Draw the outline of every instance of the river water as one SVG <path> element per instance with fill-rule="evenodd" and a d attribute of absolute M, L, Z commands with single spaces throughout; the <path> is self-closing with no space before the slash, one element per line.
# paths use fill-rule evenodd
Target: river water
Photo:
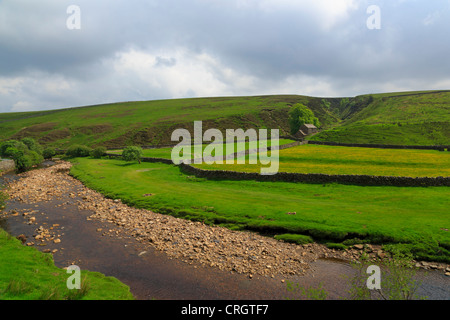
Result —
<path fill-rule="evenodd" d="M 81 199 L 64 198 L 30 205 L 9 200 L 4 211 L 18 210 L 18 215 L 0 215 L 0 226 L 14 236 L 25 235 L 28 241 L 32 241 L 37 228 L 42 225 L 46 228 L 56 225 L 53 230 L 60 236 L 61 243 L 47 242 L 45 246 L 34 246 L 39 250 L 57 250 L 53 255 L 56 266 L 63 268 L 75 263 L 82 269 L 100 272 L 106 275 L 115 277 L 130 287 L 132 294 L 139 300 L 281 300 L 302 297 L 289 295 L 286 286 L 287 281 L 297 283 L 306 288 L 317 288 L 321 285 L 328 294 L 328 299 L 335 300 L 348 297 L 347 292 L 349 288 L 347 278 L 355 274 L 355 270 L 346 262 L 333 260 L 319 260 L 313 263 L 305 275 L 286 277 L 279 276 L 274 278 L 255 276 L 251 279 L 245 275 L 233 273 L 195 264 L 189 264 L 173 259 L 169 259 L 166 255 L 127 236 L 104 236 L 98 230 L 116 230 L 117 226 L 104 222 L 88 220 L 92 212 L 79 210 L 75 204 L 71 205 L 58 206 L 68 201 L 74 202 Z M 421 271 L 418 276 L 423 282 L 417 294 L 433 300 L 450 300 L 450 277 L 445 276 L 442 271 L 428 271 L 426 277 Z M 20 214 L 23 210 L 35 210 L 36 224 L 28 224 L 26 218 Z M 17 179 L 13 173 L 0 178 L 0 183 L 4 183 L 4 179 Z"/>

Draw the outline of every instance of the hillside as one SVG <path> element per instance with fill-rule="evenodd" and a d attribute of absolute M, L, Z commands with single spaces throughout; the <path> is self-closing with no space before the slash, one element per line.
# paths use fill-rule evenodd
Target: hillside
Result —
<path fill-rule="evenodd" d="M 84 144 L 92 147 L 102 145 L 111 148 L 121 147 L 127 145 L 143 145 L 170 144 L 171 133 L 178 128 L 192 129 L 194 120 L 203 120 L 203 129 L 216 128 L 223 130 L 232 128 L 279 129 L 281 135 L 289 134 L 288 113 L 290 107 L 296 103 L 302 103 L 308 106 L 319 119 L 322 125 L 322 131 L 310 139 L 348 143 L 367 143 L 429 145 L 450 145 L 450 91 L 426 91 L 424 92 L 411 92 L 376 94 L 345 98 L 324 98 L 295 95 L 276 95 L 266 96 L 199 98 L 128 102 L 37 112 L 7 113 L 0 114 L 0 141 L 14 138 L 33 137 L 43 145 L 64 148 L 75 143 Z"/>
<path fill-rule="evenodd" d="M 338 114 L 342 120 L 336 127 L 322 132 L 313 137 L 312 140 L 323 141 L 330 141 L 344 143 L 361 143 L 419 145 L 450 145 L 450 91 L 431 91 L 429 92 L 412 92 L 377 94 L 360 96 L 350 99 L 347 104 L 342 103 L 334 112 Z"/>
<path fill-rule="evenodd" d="M 91 146 L 102 145 L 108 147 L 118 147 L 134 144 L 143 145 L 170 144 L 172 131 L 179 128 L 192 129 L 195 120 L 203 120 L 203 130 L 210 128 L 217 128 L 222 130 L 234 128 L 256 128 L 280 129 L 280 135 L 287 134 L 289 129 L 288 120 L 288 110 L 292 104 L 301 103 L 308 105 L 321 120 L 325 127 L 335 123 L 340 120 L 322 105 L 319 98 L 291 95 L 279 95 L 275 96 L 198 98 L 118 103 L 39 112 L 19 113 L 8 113 L 0 114 L 0 141 L 12 138 L 19 139 L 26 136 L 34 138 L 44 145 L 63 148 L 75 143 L 85 144 Z"/>

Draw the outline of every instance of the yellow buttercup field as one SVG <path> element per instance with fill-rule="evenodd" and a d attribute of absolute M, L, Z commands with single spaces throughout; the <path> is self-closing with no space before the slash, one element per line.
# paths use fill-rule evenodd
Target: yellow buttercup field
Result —
<path fill-rule="evenodd" d="M 279 172 L 314 173 L 341 175 L 403 176 L 408 177 L 429 177 L 450 176 L 450 152 L 431 150 L 380 149 L 376 148 L 348 147 L 313 145 L 302 145 L 279 151 Z M 245 172 L 258 172 L 261 165 L 239 164 L 208 165 L 204 164 L 197 166 L 203 169 L 236 171 Z"/>

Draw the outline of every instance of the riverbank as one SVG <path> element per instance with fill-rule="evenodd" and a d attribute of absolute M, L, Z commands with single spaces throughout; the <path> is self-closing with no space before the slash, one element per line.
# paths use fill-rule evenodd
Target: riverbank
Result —
<path fill-rule="evenodd" d="M 347 260 L 358 259 L 364 248 L 355 247 L 347 251 L 333 250 L 317 244 L 299 245 L 286 243 L 248 232 L 238 232 L 197 223 L 126 206 L 119 200 L 106 199 L 100 194 L 84 187 L 80 182 L 69 175 L 70 163 L 58 162 L 55 166 L 31 171 L 20 175 L 20 179 L 8 183 L 10 199 L 5 216 L 10 221 L 16 220 L 15 233 L 22 231 L 29 234 L 24 243 L 53 253 L 56 263 L 75 263 L 102 269 L 108 274 L 116 272 L 119 266 L 129 263 L 128 268 L 121 268 L 120 272 L 141 299 L 158 298 L 177 299 L 194 290 L 198 298 L 225 299 L 281 299 L 285 293 L 286 281 L 300 281 L 306 285 L 318 285 L 317 280 L 323 279 L 327 272 L 334 272 L 323 258 L 334 258 Z M 170 280 L 165 292 L 148 292 L 156 285 L 144 279 L 153 272 L 153 279 Z M 338 298 L 346 282 L 341 279 L 333 279 L 327 288 Z M 332 265 L 342 274 L 351 273 L 351 268 L 344 263 Z M 373 258 L 383 254 L 378 247 L 373 246 L 365 248 Z M 435 264 L 436 269 L 441 268 L 441 276 L 448 266 Z M 80 249 L 92 247 L 91 252 L 81 254 Z M 76 256 L 85 256 L 87 260 L 79 261 Z M 322 273 L 315 272 L 322 267 Z M 185 278 L 179 279 L 183 273 Z"/>

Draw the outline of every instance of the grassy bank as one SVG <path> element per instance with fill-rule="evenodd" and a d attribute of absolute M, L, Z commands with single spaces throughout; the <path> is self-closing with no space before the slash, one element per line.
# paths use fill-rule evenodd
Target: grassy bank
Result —
<path fill-rule="evenodd" d="M 316 173 L 340 175 L 344 174 L 388 176 L 427 177 L 450 176 L 450 152 L 442 152 L 434 150 L 411 150 L 345 147 L 312 145 L 302 145 L 279 151 L 279 172 Z M 234 164 L 210 165 L 204 164 L 195 166 L 208 170 L 225 170 L 245 172 L 259 172 L 262 165 L 250 165 L 247 160 L 245 164 Z"/>
<path fill-rule="evenodd" d="M 132 300 L 134 299 L 128 287 L 112 277 L 106 277 L 100 273 L 81 270 L 81 289 L 69 290 L 66 283 L 71 274 L 69 274 L 63 269 L 57 268 L 54 264 L 52 255 L 40 252 L 34 248 L 25 246 L 17 239 L 8 234 L 6 231 L 0 228 L 0 300 Z M 6 195 L 0 191 L 0 213 L 3 208 Z"/>
<path fill-rule="evenodd" d="M 106 277 L 98 272 L 81 271 L 81 289 L 69 290 L 66 284 L 67 280 L 71 275 L 64 270 L 56 267 L 51 254 L 45 254 L 39 251 L 34 248 L 23 246 L 20 241 L 12 237 L 5 231 L 0 228 L 0 300 L 132 300 L 133 298 L 128 287 L 112 277 Z"/>
<path fill-rule="evenodd" d="M 273 182 L 211 180 L 201 179 L 181 173 L 177 166 L 154 163 L 128 163 L 118 160 L 97 160 L 86 158 L 73 159 L 75 164 L 70 173 L 91 188 L 99 191 L 110 198 L 119 198 L 130 205 L 184 218 L 218 224 L 237 229 L 249 229 L 272 235 L 281 234 L 302 234 L 312 237 L 315 241 L 340 243 L 344 245 L 357 242 L 369 242 L 395 246 L 405 251 L 413 253 L 417 258 L 450 262 L 450 237 L 447 230 L 449 218 L 449 189 L 444 187 L 426 188 L 367 187 L 331 184 L 325 185 Z"/>

